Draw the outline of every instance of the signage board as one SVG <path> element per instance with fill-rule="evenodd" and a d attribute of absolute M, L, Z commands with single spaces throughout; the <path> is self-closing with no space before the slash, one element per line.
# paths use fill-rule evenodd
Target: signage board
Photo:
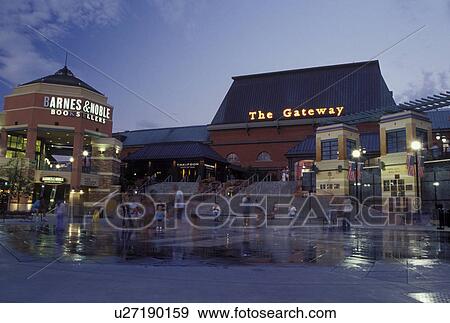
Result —
<path fill-rule="evenodd" d="M 282 116 L 276 117 L 274 112 L 270 111 L 266 111 L 260 110 L 250 111 L 248 114 L 250 121 L 273 120 L 278 118 L 283 119 L 304 119 L 320 117 L 339 117 L 343 115 L 344 111 L 344 106 L 335 106 L 333 107 L 328 107 L 306 108 L 293 108 L 287 107 L 282 110 Z"/>
<path fill-rule="evenodd" d="M 41 177 L 40 181 L 45 184 L 61 184 L 65 183 L 66 179 L 64 177 L 56 176 L 44 176 L 42 177 Z"/>
<path fill-rule="evenodd" d="M 112 120 L 112 107 L 107 106 L 96 103 L 87 99 L 79 98 L 74 98 L 54 96 L 44 96 L 43 107 L 50 109 L 50 115 L 69 117 L 82 118 L 99 123 L 104 124 L 108 121 Z"/>

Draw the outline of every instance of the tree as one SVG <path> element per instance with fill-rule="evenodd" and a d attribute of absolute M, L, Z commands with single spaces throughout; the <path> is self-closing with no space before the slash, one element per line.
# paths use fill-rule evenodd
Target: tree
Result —
<path fill-rule="evenodd" d="M 32 193 L 34 180 L 33 173 L 33 168 L 29 163 L 28 159 L 20 158 L 12 158 L 5 164 L 0 166 L 0 177 L 7 182 L 6 187 L 9 192 L 9 199 L 8 206 L 11 201 L 11 197 L 15 197 L 18 204 L 20 203 L 20 197 L 28 197 Z"/>

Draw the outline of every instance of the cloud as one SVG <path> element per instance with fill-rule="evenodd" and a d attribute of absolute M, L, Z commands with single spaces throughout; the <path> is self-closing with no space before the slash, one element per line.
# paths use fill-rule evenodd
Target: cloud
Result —
<path fill-rule="evenodd" d="M 145 129 L 156 128 L 161 126 L 160 124 L 149 120 L 140 120 L 136 122 L 136 127 L 139 129 Z"/>
<path fill-rule="evenodd" d="M 150 2 L 156 7 L 160 15 L 166 23 L 172 25 L 178 23 L 184 19 L 187 11 L 188 2 L 184 0 L 151 0 Z"/>
<path fill-rule="evenodd" d="M 108 25 L 117 23 L 121 17 L 121 0 L 17 0 L 3 2 L 0 8 L 0 49 L 0 78 L 7 82 L 15 84 L 24 82 L 42 75 L 46 75 L 50 71 L 56 70 L 61 65 L 50 58 L 43 57 L 39 52 L 38 45 L 42 41 L 25 26 L 29 25 L 52 39 L 57 40 L 63 37 L 70 30 L 74 28 L 84 29 L 89 26 L 103 27 Z"/>
<path fill-rule="evenodd" d="M 440 72 L 422 71 L 422 77 L 416 82 L 412 82 L 408 83 L 408 88 L 399 94 L 396 98 L 398 103 L 405 102 L 411 100 L 418 99 L 432 95 L 450 89 L 450 68 L 449 70 Z"/>
<path fill-rule="evenodd" d="M 183 32 L 186 39 L 191 40 L 194 38 L 197 30 L 197 19 L 199 15 L 203 10 L 205 8 L 206 2 L 202 0 L 148 0 L 151 6 L 157 10 L 157 12 L 165 23 L 170 26 L 180 28 Z"/>

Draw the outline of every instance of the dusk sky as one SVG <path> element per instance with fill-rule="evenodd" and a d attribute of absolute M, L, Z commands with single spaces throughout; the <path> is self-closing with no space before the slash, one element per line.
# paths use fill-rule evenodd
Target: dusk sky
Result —
<path fill-rule="evenodd" d="M 397 102 L 434 94 L 450 88 L 450 1 L 443 0 L 423 1 L 414 0 L 342 1 L 274 1 L 138 0 L 134 1 L 102 0 L 48 1 L 0 0 L 0 93 L 2 97 L 11 92 L 14 86 L 53 73 L 64 65 L 64 51 L 50 43 L 26 26 L 28 24 L 175 117 L 180 122 L 175 122 L 75 58 L 69 56 L 68 65 L 75 75 L 105 94 L 115 109 L 114 130 L 119 131 L 145 128 L 205 124 L 210 123 L 232 81 L 231 76 L 368 60 L 420 27 L 426 27 L 378 57 L 383 75 Z"/>

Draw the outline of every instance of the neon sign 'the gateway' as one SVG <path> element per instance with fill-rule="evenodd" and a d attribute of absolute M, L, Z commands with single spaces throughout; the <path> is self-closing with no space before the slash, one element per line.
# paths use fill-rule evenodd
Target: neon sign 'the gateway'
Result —
<path fill-rule="evenodd" d="M 44 96 L 43 105 L 44 108 L 49 108 L 51 115 L 71 117 L 82 118 L 90 120 L 96 122 L 104 124 L 111 119 L 112 112 L 110 107 L 101 105 L 86 99 L 73 98 L 50 96 Z"/>
<path fill-rule="evenodd" d="M 283 109 L 282 114 L 283 118 L 288 119 L 323 117 L 339 117 L 343 114 L 344 110 L 344 106 L 337 106 L 335 107 L 330 107 L 308 108 L 287 108 Z M 272 111 L 266 112 L 259 110 L 255 111 L 248 112 L 250 121 L 261 120 L 273 120 L 275 116 Z"/>

